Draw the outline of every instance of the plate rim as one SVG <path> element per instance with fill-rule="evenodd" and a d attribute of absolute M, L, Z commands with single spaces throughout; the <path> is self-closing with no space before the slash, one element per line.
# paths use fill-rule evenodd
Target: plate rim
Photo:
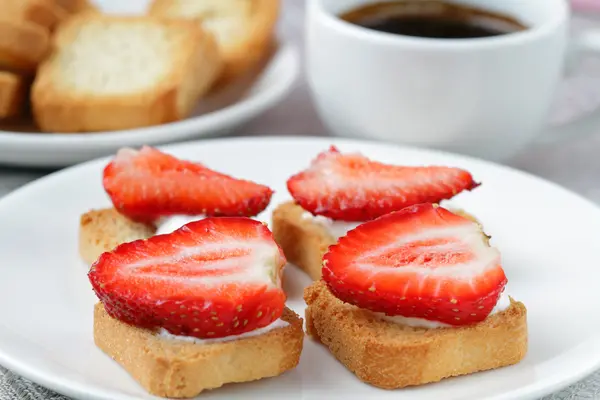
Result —
<path fill-rule="evenodd" d="M 396 151 L 423 152 L 429 154 L 466 160 L 470 162 L 502 170 L 504 172 L 515 173 L 527 179 L 532 179 L 570 196 L 578 201 L 582 201 L 600 213 L 600 206 L 582 195 L 542 177 L 505 165 L 470 156 L 440 150 L 361 139 L 315 136 L 263 136 L 212 138 L 155 146 L 167 152 L 176 152 L 189 146 L 202 146 L 210 143 L 215 146 L 227 145 L 233 142 L 239 146 L 249 142 L 271 142 L 275 145 L 285 142 L 291 143 L 298 142 L 311 143 L 327 146 L 334 144 L 341 146 L 349 145 L 354 146 L 365 145 L 392 148 Z M 93 393 L 85 385 L 63 379 L 49 379 L 50 375 L 39 371 L 13 357 L 0 346 L 0 365 L 17 375 L 30 380 L 48 389 L 70 397 L 100 400 L 111 399 L 113 394 L 100 386 L 93 386 Z M 600 369 L 600 357 L 589 357 L 583 367 L 568 375 L 562 374 L 560 378 L 551 383 L 538 382 L 488 398 L 488 400 L 535 399 L 558 391 L 589 376 Z M 103 156 L 56 171 L 26 184 L 0 198 L 0 211 L 6 203 L 11 204 L 13 198 L 24 195 L 37 186 L 43 184 L 51 184 L 54 179 L 88 169 L 92 169 L 108 161 L 113 156 Z M 577 351 L 582 347 L 592 347 L 594 351 L 585 351 L 587 353 L 600 356 L 600 334 L 568 350 L 571 352 Z M 135 400 L 139 398 L 127 394 L 119 393 L 119 398 L 126 400 Z"/>

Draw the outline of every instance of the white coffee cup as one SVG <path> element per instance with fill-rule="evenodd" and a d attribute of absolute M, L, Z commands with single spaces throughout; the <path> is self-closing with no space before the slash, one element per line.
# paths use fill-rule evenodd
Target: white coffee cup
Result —
<path fill-rule="evenodd" d="M 565 0 L 453 0 L 461 3 L 513 16 L 529 27 L 523 31 L 499 36 L 473 39 L 434 39 L 404 36 L 371 30 L 342 20 L 338 15 L 362 5 L 378 2 L 374 0 L 309 0 L 307 14 L 307 76 L 317 108 L 324 122 L 335 135 L 361 137 L 404 144 L 439 148 L 494 160 L 502 160 L 521 150 L 539 135 L 546 140 L 564 137 L 564 132 L 575 134 L 590 131 L 589 127 L 597 122 L 600 132 L 600 121 L 588 120 L 548 132 L 544 128 L 555 91 L 562 78 L 564 62 L 568 53 L 569 6 Z M 578 44 L 578 50 L 600 50 L 599 33 L 589 33 Z"/>

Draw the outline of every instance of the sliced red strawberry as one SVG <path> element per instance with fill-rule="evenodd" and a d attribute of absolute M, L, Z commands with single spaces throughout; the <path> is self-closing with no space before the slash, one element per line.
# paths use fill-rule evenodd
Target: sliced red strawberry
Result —
<path fill-rule="evenodd" d="M 103 184 L 116 209 L 123 214 L 133 219 L 144 222 L 151 222 L 160 217 L 179 214 L 190 215 L 227 216 L 253 216 L 261 212 L 268 206 L 273 192 L 269 187 L 245 180 L 236 179 L 214 171 L 200 164 L 179 159 L 147 146 L 139 150 L 123 149 L 118 152 L 116 158 L 104 168 Z"/>
<path fill-rule="evenodd" d="M 392 213 L 361 225 L 339 240 L 324 257 L 323 277 L 332 293 L 341 300 L 372 311 L 384 313 L 388 315 L 421 318 L 453 325 L 465 325 L 482 321 L 488 316 L 498 300 L 507 281 L 501 265 L 499 252 L 488 244 L 487 238 L 477 223 L 431 204 L 420 204 Z"/>
<path fill-rule="evenodd" d="M 465 190 L 471 190 L 477 186 L 469 172 L 457 168 L 445 167 L 417 167 L 395 166 L 373 161 L 359 154 L 342 154 L 334 146 L 328 151 L 319 154 L 308 169 L 291 177 L 287 182 L 288 190 L 296 201 L 306 210 L 316 215 L 322 215 L 336 220 L 353 221 L 367 221 L 414 204 L 425 203 L 437 203 L 444 199 L 448 199 Z"/>
<path fill-rule="evenodd" d="M 120 245 L 115 250 L 103 254 L 92 266 L 88 275 L 94 289 L 109 315 L 126 323 L 140 327 L 152 329 L 162 327 L 173 334 L 207 338 L 214 338 L 240 334 L 268 325 L 281 317 L 286 296 L 281 288 L 281 272 L 286 259 L 268 228 L 258 221 L 239 217 L 210 217 L 187 225 L 172 233 Z"/>

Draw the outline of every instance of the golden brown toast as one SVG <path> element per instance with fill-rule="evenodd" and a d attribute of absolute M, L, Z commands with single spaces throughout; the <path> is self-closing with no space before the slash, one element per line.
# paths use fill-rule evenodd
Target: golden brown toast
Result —
<path fill-rule="evenodd" d="M 39 64 L 49 52 L 50 48 L 50 32 L 45 28 L 36 24 L 24 21 L 14 20 L 7 16 L 0 16 L 0 69 L 31 75 L 34 73 Z"/>
<path fill-rule="evenodd" d="M 29 84 L 30 80 L 14 73 L 4 71 L 0 71 L 0 118 L 12 118 L 20 115 L 24 112 L 28 95 Z"/>
<path fill-rule="evenodd" d="M 190 115 L 200 99 L 210 88 L 218 77 L 221 69 L 221 58 L 214 38 L 195 22 L 166 20 L 145 16 L 118 16 L 84 12 L 71 17 L 59 26 L 54 37 L 55 47 L 51 55 L 41 64 L 32 88 L 32 107 L 37 124 L 43 131 L 68 133 L 118 130 L 157 125 L 180 120 Z"/>
<path fill-rule="evenodd" d="M 56 4 L 55 0 L 1 0 L 0 5 L 2 8 L 3 18 L 9 18 L 14 21 L 19 22 L 26 22 L 35 24 L 49 30 L 52 30 L 69 15 L 65 9 Z"/>
<path fill-rule="evenodd" d="M 200 1 L 178 0 L 154 0 L 150 7 L 150 14 L 165 17 L 195 20 L 214 35 L 219 45 L 225 64 L 219 83 L 221 85 L 229 82 L 256 66 L 271 51 L 275 28 L 279 13 L 280 5 L 280 0 L 206 0 Z"/>
<path fill-rule="evenodd" d="M 85 11 L 97 11 L 96 7 L 88 0 L 54 0 L 55 3 L 69 13 L 74 14 L 79 13 Z"/>
<path fill-rule="evenodd" d="M 94 339 L 97 346 L 117 362 L 150 393 L 158 396 L 174 398 L 187 398 L 194 397 L 204 390 L 218 388 L 227 383 L 244 382 L 277 376 L 297 366 L 302 349 L 304 334 L 302 327 L 302 319 L 288 308 L 284 309 L 282 318 L 289 326 L 274 329 L 264 334 L 233 341 L 204 344 L 199 344 L 162 338 L 151 331 L 130 326 L 110 317 L 106 312 L 103 306 L 100 302 L 94 309 Z"/>
<path fill-rule="evenodd" d="M 393 389 L 436 382 L 449 377 L 468 374 L 515 364 L 524 358 L 528 347 L 528 336 L 525 305 L 511 299 L 510 308 L 491 316 L 481 323 L 466 327 L 433 329 L 413 328 L 382 320 L 368 311 L 343 302 L 332 295 L 323 281 L 317 281 L 305 289 L 304 297 L 308 306 L 306 310 L 306 328 L 308 334 L 329 348 L 333 355 L 362 381 L 384 389 Z"/>
<path fill-rule="evenodd" d="M 272 218 L 272 229 L 275 240 L 283 250 L 286 257 L 289 262 L 299 267 L 305 272 L 314 280 L 319 280 L 321 277 L 322 261 L 323 256 L 327 251 L 329 246 L 335 244 L 336 240 L 323 226 L 316 224 L 309 219 L 302 218 L 305 211 L 302 207 L 293 202 L 288 202 L 280 205 L 274 210 Z"/>
<path fill-rule="evenodd" d="M 105 209 L 92 210 L 80 216 L 79 239 L 79 252 L 84 261 L 89 265 L 93 264 L 98 258 L 103 253 L 111 250 L 123 243 L 141 239 L 146 239 L 152 236 L 156 233 L 156 226 L 135 222 L 119 213 L 113 208 L 107 208 Z"/>

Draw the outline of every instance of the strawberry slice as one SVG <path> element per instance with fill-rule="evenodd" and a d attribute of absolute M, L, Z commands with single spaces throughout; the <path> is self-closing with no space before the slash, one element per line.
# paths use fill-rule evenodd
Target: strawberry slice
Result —
<path fill-rule="evenodd" d="M 419 204 L 384 216 L 359 226 L 333 245 L 324 257 L 323 277 L 332 293 L 341 300 L 369 310 L 392 316 L 420 318 L 452 325 L 466 325 L 482 321 L 488 316 L 497 302 L 507 282 L 500 260 L 500 253 L 488 244 L 488 240 L 477 223 L 432 204 Z"/>
<path fill-rule="evenodd" d="M 113 160 L 104 168 L 103 184 L 115 207 L 118 211 L 132 219 L 142 222 L 151 222 L 161 217 L 180 214 L 187 215 L 228 216 L 253 216 L 261 212 L 268 206 L 273 192 L 269 187 L 245 180 L 236 179 L 212 170 L 198 163 L 181 160 L 145 145 L 141 150 L 121 149 Z"/>
<path fill-rule="evenodd" d="M 299 205 L 306 210 L 316 215 L 321 215 L 335 220 L 352 221 L 367 221 L 414 204 L 425 203 L 437 203 L 444 199 L 448 199 L 465 190 L 470 190 L 478 186 L 468 172 L 457 168 L 445 167 L 417 167 L 395 166 L 373 161 L 359 154 L 341 154 L 333 145 L 329 150 L 318 155 L 308 169 L 293 176 L 287 182 L 288 190 Z"/>
<path fill-rule="evenodd" d="M 286 260 L 268 228 L 258 221 L 241 217 L 210 217 L 202 220 L 190 223 L 168 235 L 158 235 L 146 240 L 140 240 L 120 245 L 112 251 L 103 254 L 92 266 L 88 275 L 94 289 L 109 315 L 126 323 L 144 328 L 153 329 L 161 327 L 174 334 L 204 338 L 215 338 L 240 334 L 268 325 L 281 317 L 286 297 L 281 287 L 281 272 Z"/>

